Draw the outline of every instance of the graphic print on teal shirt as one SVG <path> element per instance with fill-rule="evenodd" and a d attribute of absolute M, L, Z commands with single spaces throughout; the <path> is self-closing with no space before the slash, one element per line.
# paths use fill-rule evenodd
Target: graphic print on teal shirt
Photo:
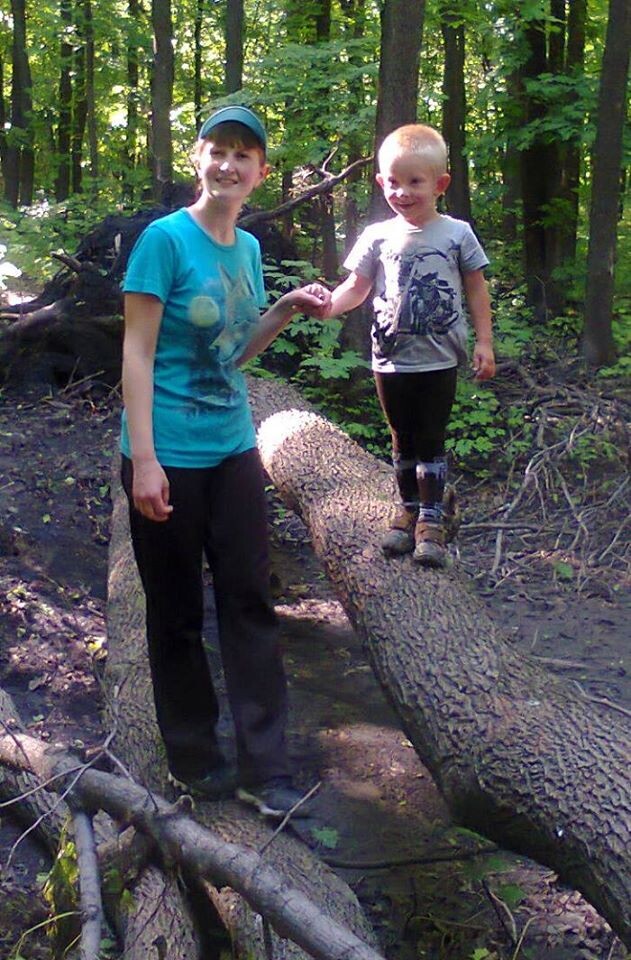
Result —
<path fill-rule="evenodd" d="M 219 263 L 219 277 L 207 281 L 204 292 L 192 299 L 189 310 L 193 343 L 193 356 L 190 375 L 190 400 L 188 412 L 193 415 L 206 403 L 221 405 L 231 404 L 235 394 L 234 364 L 250 337 L 259 315 L 254 289 L 245 272 L 241 269 L 235 278 Z"/>
<path fill-rule="evenodd" d="M 126 293 L 144 293 L 158 297 L 164 305 L 154 360 L 153 432 L 156 455 L 162 465 L 188 467 L 212 466 L 255 445 L 255 434 L 248 404 L 245 378 L 235 362 L 257 323 L 266 300 L 258 241 L 237 227 L 234 245 L 220 245 L 196 223 L 185 208 L 154 222 L 143 232 L 131 255 L 123 288 Z M 131 453 L 125 413 L 120 447 L 125 454 Z"/>

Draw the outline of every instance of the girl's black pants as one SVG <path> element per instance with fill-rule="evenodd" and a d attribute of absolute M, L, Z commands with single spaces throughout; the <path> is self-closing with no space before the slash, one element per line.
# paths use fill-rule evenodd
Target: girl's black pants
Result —
<path fill-rule="evenodd" d="M 205 775 L 222 761 L 216 735 L 218 704 L 202 639 L 203 613 L 202 562 L 205 555 L 212 574 L 219 640 L 228 698 L 236 731 L 236 748 L 240 782 L 250 785 L 288 774 L 286 735 L 287 694 L 275 613 L 270 599 L 267 518 L 263 471 L 257 449 L 251 449 L 209 469 L 166 468 L 173 511 L 168 520 L 160 523 L 146 519 L 135 509 L 131 498 L 133 463 L 123 456 L 122 482 L 129 501 L 132 543 L 146 598 L 147 639 L 157 719 L 165 745 L 170 772 L 182 781 Z"/>

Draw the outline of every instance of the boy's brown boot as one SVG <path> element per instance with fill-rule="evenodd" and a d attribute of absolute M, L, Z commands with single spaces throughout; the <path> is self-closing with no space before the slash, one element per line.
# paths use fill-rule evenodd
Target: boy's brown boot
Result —
<path fill-rule="evenodd" d="M 441 523 L 419 520 L 416 526 L 414 535 L 415 545 L 413 556 L 414 561 L 423 566 L 437 568 L 444 568 L 447 564 L 447 552 L 445 546 L 445 532 Z"/>
<path fill-rule="evenodd" d="M 388 531 L 381 542 L 382 550 L 388 555 L 400 555 L 411 553 L 414 549 L 414 531 L 418 514 L 418 508 L 410 510 L 401 504 L 397 509 L 395 516 Z"/>

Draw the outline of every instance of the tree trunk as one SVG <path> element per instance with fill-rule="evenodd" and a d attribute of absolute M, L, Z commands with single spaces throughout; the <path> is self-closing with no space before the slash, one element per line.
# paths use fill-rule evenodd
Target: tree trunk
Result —
<path fill-rule="evenodd" d="M 631 720 L 605 707 L 583 701 L 571 688 L 515 652 L 493 624 L 466 577 L 455 568 L 449 571 L 418 570 L 409 557 L 388 561 L 379 546 L 396 495 L 390 470 L 323 418 L 311 412 L 293 390 L 256 379 L 249 387 L 259 421 L 259 446 L 267 472 L 287 505 L 301 514 L 311 533 L 314 547 L 350 619 L 365 644 L 373 669 L 422 761 L 432 773 L 454 817 L 464 825 L 554 868 L 565 882 L 581 891 L 629 945 L 631 936 Z"/>
<path fill-rule="evenodd" d="M 600 84 L 597 119 L 597 130 L 593 162 L 592 195 L 590 214 L 583 352 L 589 362 L 599 366 L 615 360 L 615 347 L 612 335 L 612 312 L 614 285 L 614 273 L 620 193 L 623 134 L 626 111 L 626 90 L 631 44 L 631 7 L 627 0 L 611 0 Z"/>
<path fill-rule="evenodd" d="M 151 90 L 152 107 L 151 112 L 151 155 L 154 198 L 159 201 L 166 186 L 171 183 L 173 177 L 172 158 L 171 112 L 173 96 L 174 68 L 173 37 L 173 27 L 171 11 L 171 0 L 152 0 L 151 10 L 154 40 L 154 54 L 152 67 Z"/>
<path fill-rule="evenodd" d="M 77 2 L 75 8 L 75 27 L 77 35 L 77 41 L 73 55 L 75 77 L 71 143 L 71 187 L 72 193 L 77 193 L 82 191 L 83 157 L 83 146 L 88 112 L 86 66 L 87 62 L 87 26 L 83 4 Z"/>
<path fill-rule="evenodd" d="M 5 198 L 11 206 L 17 207 L 19 203 L 29 206 L 33 201 L 34 178 L 34 162 L 32 125 L 31 116 L 32 111 L 31 74 L 27 51 L 25 0 L 11 0 L 11 11 L 13 22 L 12 54 L 11 107 L 10 127 L 4 172 L 5 188 Z"/>
<path fill-rule="evenodd" d="M 563 183 L 563 197 L 567 205 L 568 215 L 560 238 L 560 263 L 571 265 L 576 261 L 576 249 L 579 215 L 579 193 L 581 166 L 581 135 L 577 134 L 564 146 Z M 587 0 L 569 0 L 566 57 L 566 74 L 578 81 L 583 76 L 584 68 L 585 37 L 587 13 Z M 569 92 L 570 100 L 578 101 L 578 92 Z"/>
<path fill-rule="evenodd" d="M 375 138 L 375 163 L 380 145 L 387 134 L 401 125 L 416 122 L 417 115 L 419 63 L 426 0 L 384 0 L 381 10 L 381 36 Z M 380 189 L 375 186 L 372 194 L 370 220 L 379 219 L 388 215 L 389 211 Z"/>
<path fill-rule="evenodd" d="M 464 76 L 465 50 L 465 35 L 464 26 L 447 3 L 442 11 L 441 20 L 445 54 L 443 82 L 444 93 L 442 132 L 449 149 L 449 162 L 451 181 L 447 195 L 447 208 L 450 214 L 471 223 L 471 203 L 469 183 L 468 161 L 465 153 L 466 143 L 465 127 L 466 103 Z"/>
<path fill-rule="evenodd" d="M 225 90 L 227 94 L 240 90 L 243 84 L 244 13 L 244 0 L 227 0 L 225 26 Z"/>
<path fill-rule="evenodd" d="M 558 160 L 553 144 L 539 134 L 521 153 L 521 185 L 523 205 L 524 261 L 529 304 L 533 308 L 537 322 L 545 322 L 551 311 L 551 281 L 549 265 L 550 228 L 545 225 L 546 208 L 550 198 L 549 181 L 550 174 L 558 169 Z M 540 100 L 527 91 L 527 81 L 533 81 L 547 72 L 546 39 L 546 30 L 544 21 L 532 21 L 526 23 L 523 33 L 523 40 L 529 53 L 521 69 L 524 109 L 524 120 L 526 124 L 536 122 L 544 116 L 545 109 Z"/>
<path fill-rule="evenodd" d="M 98 144 L 96 120 L 95 83 L 95 59 L 94 26 L 92 11 L 91 0 L 82 0 L 81 5 L 84 19 L 85 41 L 85 77 L 86 117 L 88 144 L 88 150 L 90 161 L 90 175 L 93 179 L 97 178 L 99 173 L 98 156 Z"/>
<path fill-rule="evenodd" d="M 137 781 L 150 789 L 164 789 L 167 774 L 163 748 L 155 719 L 145 639 L 144 600 L 129 538 L 127 502 L 119 483 L 116 469 L 112 487 L 113 510 L 109 562 L 108 595 L 108 656 L 104 681 L 107 694 L 107 725 L 116 728 L 113 748 Z M 265 853 L 265 864 L 277 872 L 282 882 L 301 891 L 335 923 L 342 924 L 367 944 L 374 946 L 374 937 L 352 892 L 333 872 L 312 855 L 306 846 L 284 833 L 276 837 Z M 197 819 L 208 826 L 224 841 L 259 849 L 269 840 L 272 830 L 267 824 L 239 803 L 204 803 L 196 812 Z M 242 899 L 229 891 L 216 889 L 206 881 L 204 886 L 233 941 L 236 955 L 261 960 L 266 956 L 260 921 Z M 176 919 L 191 930 L 176 889 L 170 889 L 160 912 L 175 927 Z M 155 879 L 144 881 L 147 887 L 134 890 L 134 902 L 140 912 L 155 904 Z M 288 960 L 306 960 L 303 950 L 288 943 L 285 948 Z M 151 924 L 143 942 L 150 943 Z"/>
<path fill-rule="evenodd" d="M 202 41 L 202 30 L 204 15 L 204 0 L 196 0 L 194 22 L 194 46 L 193 69 L 193 99 L 195 120 L 198 128 L 200 127 L 204 119 L 203 115 L 204 100 L 202 74 L 202 58 L 203 54 Z"/>
<path fill-rule="evenodd" d="M 68 39 L 72 29 L 72 17 L 71 0 L 60 0 L 60 26 L 61 30 L 60 49 L 60 72 L 58 92 L 57 157 L 57 173 L 55 189 L 55 195 L 58 202 L 66 199 L 70 191 L 70 171 L 71 161 L 70 152 L 72 117 L 72 45 Z"/>

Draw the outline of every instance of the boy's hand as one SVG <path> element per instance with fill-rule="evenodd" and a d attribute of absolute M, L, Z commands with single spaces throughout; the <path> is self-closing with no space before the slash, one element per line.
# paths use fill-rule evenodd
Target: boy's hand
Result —
<path fill-rule="evenodd" d="M 492 346 L 488 343 L 482 343 L 476 342 L 473 352 L 472 366 L 474 371 L 474 378 L 478 381 L 484 381 L 493 377 L 496 369 L 494 353 Z"/>
<path fill-rule="evenodd" d="M 151 460 L 133 463 L 133 487 L 132 494 L 135 508 L 146 518 L 156 522 L 163 522 L 167 520 L 174 509 L 169 503 L 169 482 L 163 469 L 157 460 Z"/>

